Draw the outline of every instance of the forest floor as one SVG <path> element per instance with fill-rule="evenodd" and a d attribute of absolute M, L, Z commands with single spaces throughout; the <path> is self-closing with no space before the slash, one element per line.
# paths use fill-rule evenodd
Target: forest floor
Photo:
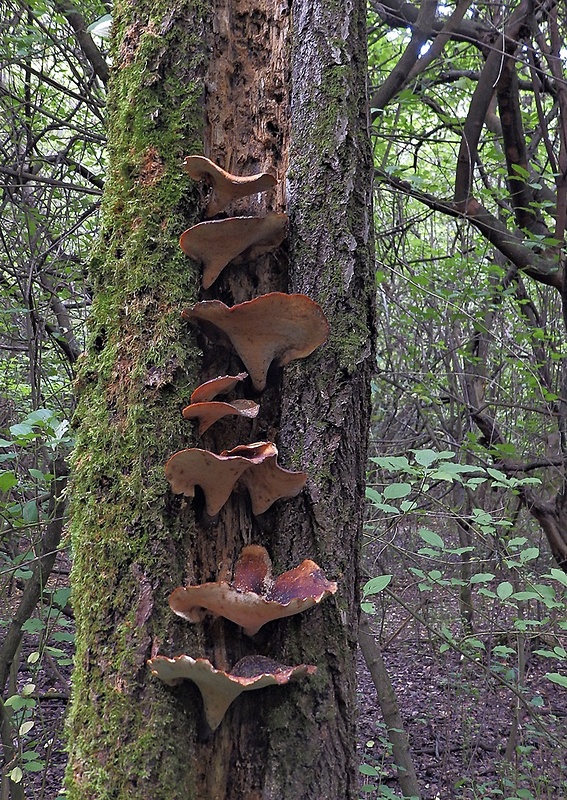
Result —
<path fill-rule="evenodd" d="M 424 800 L 567 800 L 567 770 L 564 745 L 567 740 L 567 692 L 544 677 L 549 670 L 547 659 L 531 654 L 527 660 L 525 699 L 537 698 L 537 716 L 516 704 L 516 699 L 507 689 L 499 688 L 482 665 L 462 661 L 456 652 L 440 653 L 420 627 L 410 623 L 399 631 L 399 620 L 393 619 L 382 633 L 384 660 L 396 692 Z M 42 765 L 24 774 L 25 800 L 58 800 L 65 763 L 63 728 L 70 687 L 72 643 L 57 640 L 51 653 L 44 651 L 40 662 L 34 663 L 34 655 L 40 648 L 41 632 L 26 632 L 19 658 L 18 689 L 31 682 L 36 686 L 30 698 L 36 705 L 29 711 L 35 724 L 25 738 L 29 761 Z M 358 742 L 360 762 L 362 766 L 360 799 L 401 798 L 375 688 L 360 652 L 358 666 L 358 693 L 359 715 Z"/>
<path fill-rule="evenodd" d="M 517 710 L 515 697 L 505 688 L 496 689 L 494 681 L 481 669 L 464 665 L 455 653 L 436 654 L 427 640 L 407 639 L 398 641 L 382 653 L 399 703 L 423 800 L 567 800 L 566 744 L 567 740 L 567 691 L 543 676 L 550 669 L 548 660 L 535 655 L 528 658 L 525 699 L 541 698 L 537 718 L 522 707 Z M 359 651 L 358 672 L 359 724 L 358 743 L 361 763 L 374 767 L 381 778 L 363 776 L 365 787 L 360 796 L 373 800 L 390 796 L 385 789 L 371 789 L 372 785 L 382 784 L 395 790 L 394 798 L 400 795 L 383 722 L 371 677 Z M 507 759 L 506 752 L 511 745 L 512 757 Z"/>

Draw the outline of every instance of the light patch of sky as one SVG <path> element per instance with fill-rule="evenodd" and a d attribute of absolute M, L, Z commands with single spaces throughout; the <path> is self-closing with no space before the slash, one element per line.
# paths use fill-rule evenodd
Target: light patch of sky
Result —
<path fill-rule="evenodd" d="M 385 34 L 386 39 L 392 42 L 396 41 L 400 41 L 404 45 L 409 44 L 411 37 L 411 31 L 408 29 L 405 35 L 401 36 L 400 31 L 391 30 Z M 429 42 L 424 44 L 420 51 L 420 56 L 425 55 L 431 47 L 431 43 Z"/>

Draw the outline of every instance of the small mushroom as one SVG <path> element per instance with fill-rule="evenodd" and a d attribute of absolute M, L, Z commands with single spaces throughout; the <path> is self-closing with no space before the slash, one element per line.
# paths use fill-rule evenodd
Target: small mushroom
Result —
<path fill-rule="evenodd" d="M 244 547 L 235 566 L 232 582 L 220 581 L 185 587 L 177 587 L 169 596 L 169 604 L 174 613 L 193 623 L 201 621 L 207 611 L 230 620 L 243 628 L 246 635 L 253 636 L 268 622 L 297 614 L 320 603 L 323 599 L 336 592 L 338 584 L 327 580 L 323 570 L 313 561 L 305 560 L 297 567 L 284 573 L 274 580 L 272 576 L 272 564 L 266 549 L 258 544 Z"/>
<path fill-rule="evenodd" d="M 329 325 L 320 306 L 306 295 L 273 292 L 236 305 L 230 308 L 218 300 L 202 301 L 183 311 L 182 317 L 191 321 L 210 323 L 227 335 L 246 367 L 256 390 L 261 391 L 265 388 L 268 370 L 273 360 L 282 367 L 295 359 L 305 358 L 326 341 L 329 331 Z"/>
<path fill-rule="evenodd" d="M 190 403 L 204 402 L 212 400 L 217 396 L 227 394 L 235 387 L 237 383 L 245 379 L 248 375 L 245 371 L 235 376 L 220 376 L 205 382 L 195 389 L 190 398 Z"/>
<path fill-rule="evenodd" d="M 152 673 L 168 685 L 174 686 L 184 679 L 189 679 L 196 684 L 202 696 L 205 716 L 209 726 L 213 731 L 218 727 L 231 703 L 243 692 L 263 688 L 270 685 L 281 685 L 315 673 L 317 668 L 311 665 L 286 666 L 266 657 L 257 655 L 245 657 L 236 663 L 230 673 L 215 669 L 207 659 L 201 658 L 194 659 L 185 654 L 172 658 L 158 655 L 148 661 L 148 665 Z"/>
<path fill-rule="evenodd" d="M 225 455 L 217 455 L 204 449 L 192 448 L 176 452 L 165 465 L 165 474 L 174 494 L 182 494 L 188 497 L 194 497 L 195 485 L 200 485 L 205 495 L 207 513 L 212 517 L 216 515 L 228 499 L 240 475 L 253 464 L 258 463 L 266 458 L 277 455 L 277 448 L 270 442 L 260 442 L 241 447 L 238 455 L 231 455 L 230 451 Z"/>
<path fill-rule="evenodd" d="M 226 402 L 210 401 L 191 404 L 183 409 L 182 414 L 185 419 L 199 419 L 199 435 L 205 433 L 208 428 L 217 421 L 222 418 L 230 415 L 234 415 L 249 418 L 254 418 L 258 415 L 260 407 L 259 404 L 247 399 L 236 399 L 230 403 Z"/>
<path fill-rule="evenodd" d="M 208 290 L 228 263 L 240 256 L 239 261 L 246 259 L 252 260 L 278 247 L 285 238 L 288 219 L 287 214 L 271 213 L 264 217 L 234 217 L 221 220 L 202 222 L 185 231 L 180 238 L 181 249 L 190 257 L 203 264 L 203 288 Z"/>
<path fill-rule="evenodd" d="M 254 419 L 258 414 L 260 406 L 253 401 L 244 399 L 237 399 L 231 402 L 213 402 L 213 398 L 220 394 L 226 394 L 231 391 L 238 382 L 243 380 L 249 375 L 244 372 L 234 376 L 222 376 L 210 380 L 198 386 L 190 397 L 190 405 L 183 409 L 182 414 L 185 419 L 200 419 L 199 432 L 200 436 L 216 421 L 228 415 L 236 415 Z"/>
<path fill-rule="evenodd" d="M 184 170 L 195 180 L 209 179 L 212 185 L 213 191 L 206 212 L 207 217 L 213 216 L 221 211 L 231 202 L 246 196 L 267 191 L 277 185 L 278 181 L 273 175 L 266 173 L 243 177 L 238 177 L 227 172 L 206 157 L 194 155 L 186 157 L 184 161 Z"/>
<path fill-rule="evenodd" d="M 287 499 L 297 496 L 304 487 L 308 477 L 305 472 L 296 472 L 285 469 L 278 465 L 277 460 L 278 453 L 276 448 L 276 452 L 260 462 L 254 463 L 240 477 L 240 483 L 246 487 L 250 495 L 253 515 L 258 515 L 263 513 L 279 499 Z M 222 451 L 220 455 L 239 455 L 242 446 L 238 446 L 229 451 Z"/>

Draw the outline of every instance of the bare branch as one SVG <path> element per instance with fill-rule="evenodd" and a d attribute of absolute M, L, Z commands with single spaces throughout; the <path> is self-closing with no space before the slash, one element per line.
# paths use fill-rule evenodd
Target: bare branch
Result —
<path fill-rule="evenodd" d="M 108 81 L 109 71 L 108 65 L 92 38 L 90 34 L 87 30 L 87 26 L 83 17 L 76 9 L 67 2 L 60 2 L 56 1 L 54 4 L 55 8 L 65 17 L 73 29 L 75 33 L 77 40 L 85 56 L 92 66 L 95 73 L 105 85 Z"/>

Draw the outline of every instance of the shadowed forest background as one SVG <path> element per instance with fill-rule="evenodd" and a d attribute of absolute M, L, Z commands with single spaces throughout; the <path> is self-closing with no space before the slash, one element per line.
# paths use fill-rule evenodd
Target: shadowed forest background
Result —
<path fill-rule="evenodd" d="M 556 800 L 567 795 L 564 749 L 567 727 L 567 287 L 565 272 L 565 229 L 567 217 L 567 19 L 561 2 L 371 2 L 368 8 L 368 108 L 373 155 L 376 305 L 375 365 L 362 554 L 360 649 L 357 669 L 359 798 Z M 76 8 L 56 0 L 0 1 L 0 665 L 2 765 L 0 800 L 65 798 L 65 712 L 69 701 L 75 627 L 69 577 L 74 557 L 67 524 L 78 381 L 94 294 L 88 268 L 100 245 L 100 213 L 108 166 L 105 118 L 112 4 L 87 1 Z"/>

